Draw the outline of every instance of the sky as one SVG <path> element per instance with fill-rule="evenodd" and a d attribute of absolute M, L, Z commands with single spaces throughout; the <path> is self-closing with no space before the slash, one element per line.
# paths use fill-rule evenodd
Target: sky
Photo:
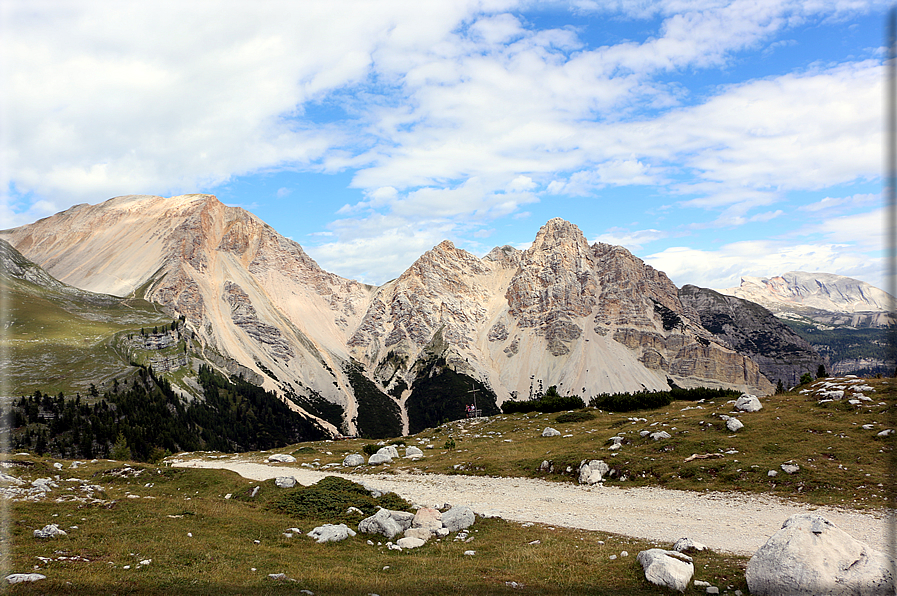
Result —
<path fill-rule="evenodd" d="M 81 203 L 95 204 L 119 195 L 212 193 L 226 204 L 245 208 L 300 245 L 327 271 L 376 285 L 397 277 L 423 253 L 445 239 L 481 257 L 502 244 L 526 248 L 546 221 L 558 216 L 578 225 L 590 242 L 619 243 L 681 285 L 735 287 L 744 275 L 768 277 L 794 270 L 833 272 L 884 287 L 882 179 L 885 3 L 872 0 L 569 0 L 378 0 L 79 2 L 0 0 L 0 228 L 17 227 Z"/>

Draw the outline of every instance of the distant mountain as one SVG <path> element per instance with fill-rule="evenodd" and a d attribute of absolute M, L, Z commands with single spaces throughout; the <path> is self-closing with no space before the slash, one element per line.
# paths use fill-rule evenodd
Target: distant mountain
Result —
<path fill-rule="evenodd" d="M 884 327 L 894 323 L 889 313 L 893 298 L 885 292 L 865 282 L 851 278 L 827 273 L 814 273 L 793 271 L 772 278 L 742 277 L 740 286 L 719 291 L 721 293 L 749 300 L 765 307 L 781 318 L 822 324 L 833 327 Z"/>
<path fill-rule="evenodd" d="M 744 298 L 765 306 L 810 344 L 825 360 L 826 369 L 833 374 L 893 374 L 895 363 L 891 352 L 888 327 L 894 324 L 893 314 L 889 312 L 893 298 L 885 292 L 865 282 L 847 277 L 824 273 L 790 272 L 780 276 L 769 278 L 744 277 L 739 287 L 721 291 L 723 293 Z"/>
<path fill-rule="evenodd" d="M 545 224 L 528 250 L 499 247 L 481 259 L 445 241 L 423 255 L 397 279 L 376 288 L 323 271 L 298 245 L 243 209 L 224 206 L 210 194 L 178 197 L 132 196 L 115 198 L 95 206 L 81 205 L 37 222 L 0 233 L 21 252 L 63 282 L 86 290 L 157 302 L 185 321 L 185 326 L 206 353 L 233 360 L 259 378 L 266 389 L 275 390 L 306 411 L 351 433 L 382 437 L 463 416 L 465 404 L 475 397 L 486 412 L 508 399 L 526 399 L 556 384 L 560 392 L 588 397 L 605 393 L 669 388 L 669 380 L 681 386 L 722 386 L 766 394 L 774 388 L 755 363 L 703 328 L 697 311 L 681 302 L 673 282 L 621 247 L 589 243 L 575 225 L 557 218 Z"/>
<path fill-rule="evenodd" d="M 815 376 L 820 364 L 824 364 L 824 358 L 803 338 L 761 305 L 737 297 L 724 295 L 712 290 L 685 284 L 679 291 L 680 301 L 698 311 L 702 325 L 716 337 L 725 342 L 740 353 L 750 356 L 759 366 L 762 373 L 772 382 L 782 381 L 785 388 L 795 387 L 803 374 L 808 373 Z"/>

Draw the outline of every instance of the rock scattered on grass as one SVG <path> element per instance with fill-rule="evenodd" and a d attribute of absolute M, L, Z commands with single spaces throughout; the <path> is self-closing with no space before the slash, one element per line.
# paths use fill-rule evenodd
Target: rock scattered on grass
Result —
<path fill-rule="evenodd" d="M 756 412 L 763 408 L 757 396 L 747 394 L 743 394 L 735 401 L 735 408 L 740 411 L 749 412 Z"/>
<path fill-rule="evenodd" d="M 33 582 L 46 579 L 45 575 L 37 573 L 16 573 L 5 576 L 6 581 L 10 584 Z"/>
<path fill-rule="evenodd" d="M 356 532 L 347 527 L 345 524 L 326 524 L 315 528 L 307 534 L 311 538 L 315 539 L 317 543 L 336 542 L 344 540 L 351 536 L 355 536 Z"/>
<path fill-rule="evenodd" d="M 67 534 L 65 531 L 60 529 L 57 524 L 49 524 L 38 530 L 34 530 L 34 534 L 33 534 L 35 538 L 45 539 L 52 538 L 59 536 L 66 536 Z"/>
<path fill-rule="evenodd" d="M 546 427 L 543 431 L 541 436 L 544 437 L 552 437 L 559 436 L 561 435 L 560 431 L 550 427 Z"/>

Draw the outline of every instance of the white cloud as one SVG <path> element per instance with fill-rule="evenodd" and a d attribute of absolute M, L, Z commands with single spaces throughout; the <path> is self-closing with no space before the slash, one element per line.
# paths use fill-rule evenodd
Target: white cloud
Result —
<path fill-rule="evenodd" d="M 790 271 L 822 271 L 861 279 L 878 287 L 882 287 L 884 261 L 880 258 L 872 258 L 855 247 L 842 244 L 803 244 L 771 240 L 759 240 L 733 243 L 722 246 L 716 250 L 701 250 L 685 247 L 673 247 L 643 258 L 647 263 L 664 272 L 679 286 L 687 284 L 719 289 L 737 286 L 742 276 L 770 277 Z"/>
<path fill-rule="evenodd" d="M 882 202 L 881 196 L 877 194 L 865 193 L 867 194 L 857 194 L 847 197 L 826 197 L 819 201 L 797 207 L 799 210 L 809 212 L 817 216 L 830 215 L 833 213 L 854 207 L 860 207 Z"/>
<path fill-rule="evenodd" d="M 604 233 L 598 236 L 593 242 L 600 242 L 610 244 L 623 246 L 630 250 L 639 250 L 646 244 L 668 237 L 668 233 L 664 231 L 653 229 L 649 229 L 633 231 L 622 228 L 615 227 L 609 229 Z"/>

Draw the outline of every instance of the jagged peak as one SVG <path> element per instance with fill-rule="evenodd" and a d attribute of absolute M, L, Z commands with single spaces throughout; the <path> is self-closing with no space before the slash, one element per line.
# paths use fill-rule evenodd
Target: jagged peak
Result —
<path fill-rule="evenodd" d="M 533 253 L 533 252 L 552 251 L 567 246 L 577 246 L 582 253 L 588 250 L 588 242 L 579 227 L 561 218 L 553 218 L 540 228 L 532 245 L 526 252 Z"/>

